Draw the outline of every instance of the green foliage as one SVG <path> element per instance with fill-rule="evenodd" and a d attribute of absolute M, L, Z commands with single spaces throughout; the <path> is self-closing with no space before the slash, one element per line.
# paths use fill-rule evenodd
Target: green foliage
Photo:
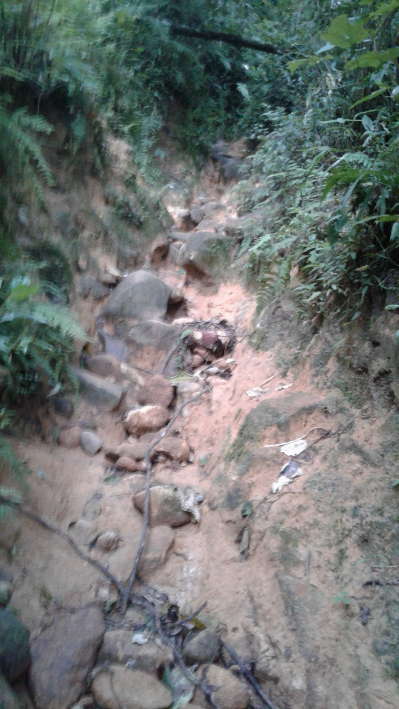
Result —
<path fill-rule="evenodd" d="M 27 264 L 14 265 L 2 273 L 0 280 L 0 364 L 2 368 L 2 398 L 10 404 L 19 405 L 24 397 L 46 397 L 54 388 L 58 389 L 68 381 L 68 361 L 73 349 L 73 338 L 83 339 L 84 333 L 66 308 L 48 302 L 43 296 L 34 269 Z"/>

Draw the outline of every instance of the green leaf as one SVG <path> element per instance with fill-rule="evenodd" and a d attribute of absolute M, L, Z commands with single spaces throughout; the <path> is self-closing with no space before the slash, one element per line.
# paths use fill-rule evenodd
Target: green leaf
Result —
<path fill-rule="evenodd" d="M 399 304 L 393 304 L 385 306 L 385 310 L 388 311 L 394 311 L 399 310 Z"/>
<path fill-rule="evenodd" d="M 376 90 L 352 104 L 350 108 L 352 109 L 361 104 L 370 101 L 386 92 L 387 91 L 389 87 L 385 85 Z"/>
<path fill-rule="evenodd" d="M 246 101 L 250 101 L 250 94 L 248 90 L 247 85 L 243 83 L 237 83 L 237 88 L 240 93 L 242 96 Z"/>
<path fill-rule="evenodd" d="M 326 31 L 322 34 L 322 38 L 333 45 L 340 48 L 347 49 L 360 42 L 370 37 L 370 31 L 364 26 L 364 22 L 360 20 L 351 21 L 347 15 L 342 14 L 333 19 Z"/>
<path fill-rule="evenodd" d="M 373 68 L 377 69 L 387 62 L 390 61 L 394 61 L 399 55 L 399 47 L 395 47 L 386 50 L 365 52 L 358 56 L 348 61 L 345 65 L 345 70 L 351 70 L 361 68 Z"/>
<path fill-rule="evenodd" d="M 390 241 L 397 241 L 399 238 L 399 222 L 395 222 L 392 227 L 390 238 Z"/>
<path fill-rule="evenodd" d="M 293 73 L 298 70 L 296 69 L 315 66 L 321 62 L 331 59 L 333 55 L 324 55 L 323 57 L 313 56 L 315 55 L 304 58 L 288 62 L 287 66 L 290 72 Z"/>
<path fill-rule="evenodd" d="M 392 487 L 390 488 L 399 488 L 399 479 L 396 479 L 392 481 L 390 486 Z"/>
<path fill-rule="evenodd" d="M 384 15 L 389 14 L 399 8 L 399 0 L 388 0 L 380 4 L 378 8 L 371 14 L 371 17 L 379 17 Z"/>

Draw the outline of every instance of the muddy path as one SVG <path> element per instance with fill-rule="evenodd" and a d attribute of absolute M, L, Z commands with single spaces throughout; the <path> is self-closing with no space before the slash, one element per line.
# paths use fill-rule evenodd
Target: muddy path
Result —
<path fill-rule="evenodd" d="M 236 217 L 233 196 L 209 185 L 198 190 L 190 209 L 196 218 L 185 232 L 171 204 L 168 209 L 177 221 L 170 234 L 158 237 L 147 256 L 146 268 L 117 279 L 109 298 L 84 311 L 96 336 L 76 370 L 82 389 L 69 419 L 52 410 L 50 424 L 57 427 L 57 442 L 29 439 L 18 446 L 31 468 L 28 507 L 72 536 L 84 553 L 100 563 L 123 584 L 130 576 L 143 528 L 144 487 L 150 464 L 152 489 L 150 521 L 133 593 L 155 588 L 163 604 L 176 604 L 180 618 L 189 617 L 200 607 L 202 627 L 232 646 L 272 703 L 283 709 L 381 709 L 398 706 L 397 684 L 377 656 L 390 653 L 396 642 L 397 612 L 394 529 L 380 531 L 388 507 L 390 470 L 380 451 L 385 434 L 378 420 L 352 407 L 337 388 L 317 387 L 308 359 L 284 375 L 278 365 L 282 342 L 273 349 L 258 352 L 250 344 L 256 325 L 256 301 L 224 262 L 225 222 Z M 16 518 L 8 526 L 8 569 L 13 578 L 12 604 L 30 631 L 34 649 L 30 685 L 37 707 L 168 707 L 155 684 L 147 698 L 137 690 L 135 702 L 123 698 L 130 685 L 119 668 L 128 666 L 129 654 L 112 646 L 111 637 L 141 626 L 139 610 L 132 604 L 122 618 L 115 587 L 97 569 L 81 559 L 61 540 L 31 521 Z M 44 632 L 56 632 L 62 615 L 93 603 L 105 610 L 105 640 L 96 666 L 101 669 L 80 679 L 60 678 L 59 697 L 50 696 L 54 672 L 59 673 L 63 658 L 58 644 L 39 646 Z M 207 697 L 222 709 L 267 706 L 230 672 L 220 688 Z M 194 653 L 193 666 L 219 661 L 219 669 L 237 664 L 225 654 L 212 653 L 212 636 L 207 637 L 204 655 Z M 295 473 L 277 492 L 271 491 L 284 465 L 290 462 Z M 133 663 L 158 677 L 166 659 L 142 666 L 135 653 Z M 282 443 L 306 441 L 299 455 L 283 453 Z M 107 686 L 110 662 L 114 673 L 114 695 Z M 209 706 L 197 688 L 195 705 Z M 45 652 L 61 656 L 52 665 Z M 84 694 L 86 703 L 74 704 Z"/>

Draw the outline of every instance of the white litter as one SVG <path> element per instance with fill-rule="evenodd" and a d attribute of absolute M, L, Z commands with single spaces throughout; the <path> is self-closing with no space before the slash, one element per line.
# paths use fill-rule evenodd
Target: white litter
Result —
<path fill-rule="evenodd" d="M 307 449 L 308 445 L 306 439 L 298 439 L 289 442 L 281 446 L 280 451 L 286 455 L 291 457 L 292 456 L 296 456 L 303 452 L 303 451 Z"/>
<path fill-rule="evenodd" d="M 148 642 L 149 638 L 148 634 L 145 632 L 143 632 L 138 631 L 133 634 L 131 641 L 132 644 L 144 645 Z"/>

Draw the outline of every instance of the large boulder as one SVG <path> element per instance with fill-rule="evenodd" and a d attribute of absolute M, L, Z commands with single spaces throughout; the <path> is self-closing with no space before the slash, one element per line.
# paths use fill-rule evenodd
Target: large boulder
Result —
<path fill-rule="evenodd" d="M 30 664 L 29 631 L 15 615 L 7 607 L 0 609 L 0 671 L 4 676 L 7 681 L 12 682 L 25 673 Z"/>
<path fill-rule="evenodd" d="M 135 324 L 130 328 L 126 337 L 127 341 L 138 349 L 151 347 L 157 350 L 167 351 L 171 349 L 176 342 L 180 332 L 180 327 L 157 320 L 152 319 Z"/>
<path fill-rule="evenodd" d="M 144 672 L 119 665 L 113 664 L 103 671 L 97 674 L 92 684 L 92 692 L 98 705 L 103 709 L 166 709 L 172 705 L 172 698 L 169 689 L 154 676 Z"/>
<path fill-rule="evenodd" d="M 193 232 L 185 242 L 180 250 L 178 259 L 179 263 L 186 271 L 189 276 L 206 278 L 211 280 L 221 276 L 228 265 L 231 246 L 231 242 L 222 235 L 212 232 Z"/>
<path fill-rule="evenodd" d="M 103 315 L 113 318 L 130 319 L 141 321 L 151 319 L 162 319 L 166 314 L 171 288 L 151 272 L 143 270 L 138 270 L 128 275 L 120 282 L 111 295 L 103 309 Z"/>
<path fill-rule="evenodd" d="M 125 421 L 125 428 L 129 435 L 140 436 L 146 433 L 160 430 L 169 421 L 171 414 L 165 407 L 157 405 L 148 405 L 130 411 L 126 416 Z"/>
<path fill-rule="evenodd" d="M 94 404 L 100 408 L 110 411 L 116 409 L 120 403 L 124 392 L 123 388 L 118 384 L 116 384 L 82 369 L 77 368 L 73 368 L 73 373 L 78 381 L 81 392 L 90 403 Z"/>
<path fill-rule="evenodd" d="M 32 663 L 30 673 L 30 680 L 33 697 L 38 709 L 65 709 L 75 702 L 84 692 L 86 685 L 86 679 L 94 664 L 95 658 L 105 630 L 102 612 L 97 605 L 90 605 L 71 612 L 64 611 L 55 617 L 53 623 L 42 632 L 33 642 L 31 647 L 32 657 Z"/>
<path fill-rule="evenodd" d="M 150 496 L 150 523 L 152 526 L 163 525 L 169 525 L 173 527 L 177 527 L 189 523 L 191 519 L 190 513 L 182 509 L 182 499 L 177 486 L 165 484 L 167 485 L 155 485 L 151 487 Z M 138 510 L 142 512 L 144 508 L 145 494 L 145 490 L 141 490 L 135 494 L 133 499 L 134 505 Z"/>

